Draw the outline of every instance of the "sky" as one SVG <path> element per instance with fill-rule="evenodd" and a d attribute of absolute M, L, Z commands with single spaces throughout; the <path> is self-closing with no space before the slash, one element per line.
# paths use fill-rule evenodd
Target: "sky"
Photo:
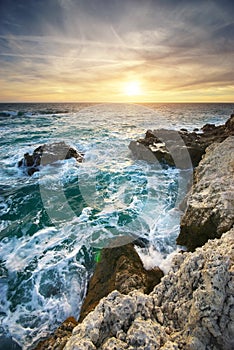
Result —
<path fill-rule="evenodd" d="M 0 102 L 234 102 L 234 1 L 220 0 L 51 0 L 0 0 Z"/>

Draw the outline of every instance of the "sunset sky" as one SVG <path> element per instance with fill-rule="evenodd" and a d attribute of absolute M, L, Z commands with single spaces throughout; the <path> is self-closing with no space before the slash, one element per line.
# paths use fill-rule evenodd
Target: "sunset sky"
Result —
<path fill-rule="evenodd" d="M 49 0 L 0 0 L 0 102 L 79 102 L 84 101 L 119 102 L 234 102 L 234 1 L 217 0 Z"/>

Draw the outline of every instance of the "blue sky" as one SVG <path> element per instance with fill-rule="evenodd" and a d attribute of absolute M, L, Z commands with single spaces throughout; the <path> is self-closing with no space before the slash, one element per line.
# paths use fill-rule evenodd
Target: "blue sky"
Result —
<path fill-rule="evenodd" d="M 95 0 L 0 0 L 0 82 L 1 86 L 0 101 L 124 101 L 183 102 L 202 101 L 233 102 L 234 82 L 234 22 L 233 18 L 234 2 L 222 0 L 185 1 L 169 0 L 109 0 Z M 137 83 L 140 88 L 136 95 L 126 94 L 126 85 Z"/>

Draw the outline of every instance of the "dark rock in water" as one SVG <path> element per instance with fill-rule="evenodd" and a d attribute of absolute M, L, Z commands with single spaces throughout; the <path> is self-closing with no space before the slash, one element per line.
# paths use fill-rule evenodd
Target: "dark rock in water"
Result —
<path fill-rule="evenodd" d="M 141 237 L 136 238 L 133 242 L 132 240 L 132 242 L 135 246 L 143 248 L 145 248 L 149 246 L 150 242 L 148 239 Z"/>
<path fill-rule="evenodd" d="M 100 260 L 97 264 L 93 275 L 89 283 L 87 295 L 82 306 L 79 322 L 83 320 L 89 312 L 93 310 L 100 300 L 102 298 L 108 295 L 112 290 L 117 290 L 124 294 L 127 294 L 134 290 L 138 290 L 147 293 L 151 292 L 155 285 L 158 284 L 163 276 L 163 272 L 159 268 L 155 268 L 149 271 L 145 270 L 141 260 L 134 248 L 134 244 L 130 243 L 123 246 L 111 248 L 105 248 L 102 250 Z"/>
<path fill-rule="evenodd" d="M 204 132 L 209 132 L 213 131 L 216 127 L 215 124 L 212 124 L 208 123 L 206 124 L 200 129 Z"/>
<path fill-rule="evenodd" d="M 147 131 L 144 139 L 140 139 L 136 141 L 131 141 L 129 147 L 133 154 L 138 159 L 142 159 L 154 163 L 157 161 L 161 164 L 166 164 L 170 166 L 175 166 L 178 168 L 184 169 L 197 166 L 202 158 L 206 148 L 214 142 L 218 142 L 219 143 L 223 141 L 228 137 L 234 134 L 234 113 L 224 125 L 218 126 L 211 124 L 206 124 L 202 129 L 203 133 L 189 132 L 185 129 L 178 131 L 162 129 L 154 130 L 153 131 L 149 130 Z"/>
<path fill-rule="evenodd" d="M 62 324 L 54 333 L 54 334 L 50 336 L 50 338 L 40 341 L 34 350 L 47 350 L 51 349 L 62 350 L 64 347 L 67 341 L 70 337 L 74 328 L 78 323 L 73 317 L 68 317 Z"/>
<path fill-rule="evenodd" d="M 82 162 L 84 155 L 68 145 L 64 142 L 59 142 L 47 145 L 46 144 L 38 147 L 33 151 L 33 154 L 25 153 L 23 158 L 18 163 L 18 168 L 23 166 L 27 168 L 27 172 L 29 176 L 33 175 L 36 172 L 40 170 L 40 166 L 51 164 L 57 161 L 66 159 L 75 158 L 78 162 Z"/>
<path fill-rule="evenodd" d="M 4 112 L 0 112 L 0 118 L 10 117 L 11 116 L 10 113 Z"/>

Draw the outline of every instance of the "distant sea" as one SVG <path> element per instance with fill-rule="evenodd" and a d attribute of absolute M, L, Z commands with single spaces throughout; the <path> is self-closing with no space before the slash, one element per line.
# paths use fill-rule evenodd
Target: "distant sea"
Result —
<path fill-rule="evenodd" d="M 166 269 L 168 259 L 177 249 L 175 241 L 179 231 L 180 215 L 179 204 L 185 193 L 192 169 L 182 170 L 162 167 L 158 164 L 152 164 L 133 159 L 128 147 L 130 141 L 143 137 L 147 129 L 166 128 L 178 130 L 183 127 L 191 131 L 207 123 L 223 124 L 234 111 L 234 104 L 108 104 L 56 103 L 6 103 L 0 105 L 0 129 L 1 137 L 0 148 L 0 289 L 0 336 L 11 336 L 25 349 L 31 349 L 41 339 L 50 333 L 69 316 L 78 317 L 88 281 L 101 248 L 108 245 L 112 239 L 121 236 L 127 236 L 133 239 L 140 237 L 149 242 L 149 248 L 142 254 L 145 266 L 157 264 Z M 30 178 L 23 168 L 18 168 L 17 164 L 26 152 L 32 153 L 37 146 L 62 140 L 85 154 L 85 162 L 78 165 L 74 159 L 61 161 L 44 167 Z"/>

